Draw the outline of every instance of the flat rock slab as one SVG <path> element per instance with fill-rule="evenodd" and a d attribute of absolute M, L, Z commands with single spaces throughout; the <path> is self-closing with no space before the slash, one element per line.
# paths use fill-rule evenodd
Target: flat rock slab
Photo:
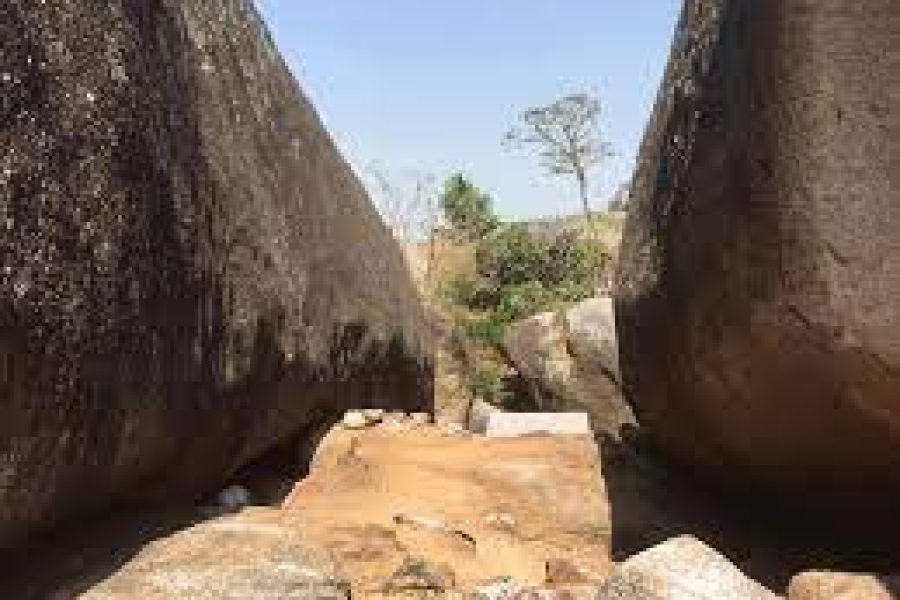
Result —
<path fill-rule="evenodd" d="M 592 436 L 592 431 L 588 413 L 516 413 L 498 412 L 488 415 L 487 420 L 486 435 L 490 438 L 510 438 L 531 435 L 579 435 Z"/>
<path fill-rule="evenodd" d="M 489 438 L 478 436 L 448 436 L 438 427 L 424 427 L 398 433 L 386 425 L 355 432 L 336 427 L 320 446 L 309 477 L 296 486 L 280 513 L 311 541 L 330 550 L 352 581 L 353 597 L 370 598 L 409 556 L 418 556 L 435 565 L 447 565 L 455 572 L 457 589 L 470 590 L 491 579 L 508 575 L 527 588 L 544 585 L 548 560 L 566 560 L 577 564 L 594 580 L 605 576 L 612 568 L 609 552 L 611 524 L 607 495 L 599 471 L 599 453 L 592 439 L 582 436 L 534 436 L 511 438 Z"/>

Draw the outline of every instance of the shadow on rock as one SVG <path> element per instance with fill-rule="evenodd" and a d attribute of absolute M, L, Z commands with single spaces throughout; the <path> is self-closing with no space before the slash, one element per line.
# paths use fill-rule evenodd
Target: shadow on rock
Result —
<path fill-rule="evenodd" d="M 832 520 L 810 517 L 779 504 L 779 500 L 742 489 L 727 490 L 713 486 L 695 476 L 686 467 L 666 461 L 636 428 L 623 431 L 621 443 L 607 436 L 601 440 L 602 469 L 610 505 L 613 560 L 620 562 L 637 553 L 677 536 L 688 534 L 705 541 L 723 553 L 747 574 L 776 592 L 783 592 L 794 574 L 810 570 L 892 573 L 900 569 L 897 538 L 886 531 L 883 535 L 875 535 L 867 528 L 856 531 Z"/>

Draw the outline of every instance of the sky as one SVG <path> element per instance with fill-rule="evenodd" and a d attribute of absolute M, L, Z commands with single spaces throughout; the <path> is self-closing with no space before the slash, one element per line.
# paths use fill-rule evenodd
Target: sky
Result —
<path fill-rule="evenodd" d="M 602 132 L 618 153 L 593 179 L 591 190 L 593 205 L 601 207 L 610 194 L 629 178 L 636 153 L 661 79 L 681 0 L 338 0 L 311 2 L 296 0 L 256 0 L 259 7 L 287 61 L 345 156 L 370 186 L 372 171 L 384 174 L 400 188 L 419 176 L 441 180 L 460 170 L 493 197 L 497 212 L 506 218 L 532 218 L 574 213 L 581 208 L 574 183 L 545 176 L 536 160 L 526 153 L 504 150 L 502 139 L 524 109 L 549 103 L 565 94 L 586 91 L 599 95 L 603 104 Z"/>

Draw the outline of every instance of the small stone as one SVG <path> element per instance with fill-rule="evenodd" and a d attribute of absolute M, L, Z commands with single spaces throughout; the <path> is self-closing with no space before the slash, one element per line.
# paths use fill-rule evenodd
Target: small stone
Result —
<path fill-rule="evenodd" d="M 467 433 L 464 427 L 457 423 L 445 423 L 440 426 L 440 433 L 448 437 L 453 437 L 462 435 Z"/>
<path fill-rule="evenodd" d="M 510 577 L 500 577 L 481 584 L 475 589 L 473 594 L 475 599 L 480 600 L 513 600 L 519 597 L 525 590 L 523 586 Z"/>
<path fill-rule="evenodd" d="M 391 424 L 404 423 L 406 420 L 406 415 L 404 412 L 396 411 L 388 411 L 383 415 L 382 422 Z"/>
<path fill-rule="evenodd" d="M 552 585 L 563 585 L 582 584 L 590 582 L 590 577 L 580 566 L 565 558 L 552 558 L 547 560 L 545 565 L 546 583 Z"/>
<path fill-rule="evenodd" d="M 470 407 L 467 426 L 468 430 L 473 433 L 482 435 L 486 434 L 489 418 L 491 414 L 502 412 L 500 409 L 477 397 Z"/>
<path fill-rule="evenodd" d="M 407 557 L 390 578 L 381 585 L 381 592 L 388 593 L 422 591 L 429 591 L 442 593 L 454 588 L 456 579 L 455 574 L 450 567 L 446 565 L 432 563 L 423 557 Z"/>
<path fill-rule="evenodd" d="M 249 491 L 244 487 L 235 485 L 222 490 L 217 497 L 217 501 L 221 509 L 226 512 L 237 512 L 247 506 L 251 503 L 251 497 Z"/>
<path fill-rule="evenodd" d="M 386 412 L 382 409 L 363 409 L 362 414 L 366 420 L 369 425 L 375 425 L 383 421 Z"/>
<path fill-rule="evenodd" d="M 344 416 L 342 422 L 343 427 L 347 429 L 354 430 L 364 429 L 368 426 L 368 422 L 364 414 L 360 411 L 348 411 Z"/>
<path fill-rule="evenodd" d="M 431 416 L 427 413 L 411 413 L 409 416 L 409 421 L 415 426 L 425 426 L 431 423 Z"/>
<path fill-rule="evenodd" d="M 514 531 L 516 527 L 516 520 L 512 515 L 505 513 L 492 513 L 487 515 L 484 519 L 485 524 L 491 528 L 503 531 L 510 532 Z"/>

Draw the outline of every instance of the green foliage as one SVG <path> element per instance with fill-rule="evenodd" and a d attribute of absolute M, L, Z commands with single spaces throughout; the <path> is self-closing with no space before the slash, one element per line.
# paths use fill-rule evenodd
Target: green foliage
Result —
<path fill-rule="evenodd" d="M 487 363 L 480 368 L 474 375 L 472 381 L 472 386 L 473 392 L 487 402 L 496 406 L 505 407 L 512 401 L 512 394 L 507 388 L 500 369 L 491 363 Z"/>
<path fill-rule="evenodd" d="M 554 288 L 553 295 L 556 302 L 565 304 L 576 303 L 591 298 L 594 294 L 594 286 L 592 282 L 567 280 L 562 282 Z"/>
<path fill-rule="evenodd" d="M 493 203 L 491 198 L 476 187 L 463 174 L 455 174 L 446 181 L 440 197 L 440 205 L 446 219 L 455 235 L 462 241 L 477 241 L 497 227 L 498 220 L 493 211 Z"/>
<path fill-rule="evenodd" d="M 600 245 L 583 239 L 577 231 L 564 231 L 555 235 L 544 235 L 532 233 L 524 225 L 511 225 L 499 229 L 479 242 L 476 253 L 476 269 L 479 276 L 500 286 L 507 286 L 538 282 L 547 290 L 574 284 L 590 286 L 607 259 L 605 252 Z"/>
<path fill-rule="evenodd" d="M 465 333 L 467 338 L 476 343 L 484 346 L 495 347 L 501 347 L 507 327 L 511 321 L 502 313 L 495 311 L 488 311 L 481 315 L 471 318 L 465 325 Z"/>
<path fill-rule="evenodd" d="M 479 344 L 496 347 L 501 345 L 508 323 L 548 310 L 553 310 L 561 304 L 580 301 L 592 295 L 596 274 L 606 259 L 605 253 L 599 250 L 597 244 L 586 240 L 576 231 L 566 231 L 553 235 L 532 233 L 526 226 L 514 224 L 498 228 L 479 242 L 476 252 L 476 277 L 459 277 L 448 284 L 445 291 L 447 300 L 453 304 L 466 307 L 478 313 L 470 318 L 464 329 L 467 338 Z"/>
<path fill-rule="evenodd" d="M 498 292 L 497 286 L 482 278 L 474 278 L 464 275 L 460 275 L 448 282 L 444 289 L 444 296 L 448 302 L 454 305 L 467 307 L 471 309 L 483 310 L 488 309 L 495 305 Z"/>
<path fill-rule="evenodd" d="M 449 303 L 469 309 L 457 315 L 459 320 L 454 335 L 464 346 L 476 348 L 478 353 L 484 356 L 498 355 L 496 349 L 502 348 L 507 328 L 513 322 L 541 312 L 558 309 L 560 305 L 585 299 L 592 295 L 599 270 L 604 267 L 607 256 L 601 245 L 589 239 L 581 229 L 568 227 L 559 232 L 535 232 L 521 224 L 500 226 L 479 240 L 476 249 L 475 274 L 457 277 L 449 282 L 443 290 Z M 507 384 L 500 370 L 493 362 L 488 361 L 468 374 L 469 383 L 474 393 L 493 404 L 511 408 L 516 401 L 516 394 Z"/>
<path fill-rule="evenodd" d="M 555 293 L 546 289 L 540 281 L 530 281 L 520 284 L 504 286 L 499 289 L 498 297 L 495 310 L 509 323 L 543 311 L 551 307 L 554 302 Z"/>
<path fill-rule="evenodd" d="M 563 285 L 568 283 L 585 284 L 592 284 L 598 272 L 605 267 L 608 257 L 604 247 L 595 242 L 582 239 L 578 232 L 572 231 L 564 231 L 556 236 L 549 244 L 543 268 L 544 283 L 550 287 Z"/>
<path fill-rule="evenodd" d="M 532 281 L 542 281 L 541 272 L 544 266 L 547 248 L 543 240 L 532 234 L 524 225 L 514 224 L 500 228 L 481 240 L 476 250 L 476 270 L 481 277 L 496 282 L 499 286 L 520 284 Z"/>

